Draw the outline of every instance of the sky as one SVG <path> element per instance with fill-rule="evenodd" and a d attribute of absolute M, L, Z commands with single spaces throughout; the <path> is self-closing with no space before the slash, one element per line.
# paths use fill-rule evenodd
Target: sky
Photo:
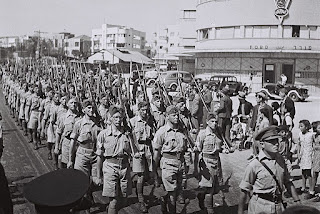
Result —
<path fill-rule="evenodd" d="M 16 36 L 28 34 L 31 35 L 36 31 L 57 33 L 65 31 L 73 33 L 77 35 L 85 34 L 91 37 L 91 29 L 100 28 L 103 23 L 124 25 L 130 27 L 143 31 L 147 33 L 147 39 L 151 39 L 152 33 L 156 31 L 157 26 L 161 26 L 177 24 L 179 16 L 179 0 L 0 0 L 0 36 Z"/>

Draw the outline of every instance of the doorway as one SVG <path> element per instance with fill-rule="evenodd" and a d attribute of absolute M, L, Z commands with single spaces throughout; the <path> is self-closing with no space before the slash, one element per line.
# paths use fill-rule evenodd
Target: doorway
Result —
<path fill-rule="evenodd" d="M 284 74 L 287 78 L 287 84 L 293 84 L 294 70 L 293 64 L 283 64 L 282 67 L 282 74 Z"/>
<path fill-rule="evenodd" d="M 275 66 L 275 64 L 265 64 L 265 70 L 264 74 L 263 83 L 275 83 L 276 79 Z"/>

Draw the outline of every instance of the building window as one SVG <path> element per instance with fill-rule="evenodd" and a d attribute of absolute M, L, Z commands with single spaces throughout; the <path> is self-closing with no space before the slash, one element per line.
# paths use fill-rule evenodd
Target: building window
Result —
<path fill-rule="evenodd" d="M 312 26 L 308 28 L 310 28 L 310 39 L 318 39 L 317 27 L 316 26 Z"/>
<path fill-rule="evenodd" d="M 269 38 L 270 36 L 270 27 L 268 26 L 254 26 L 253 31 L 253 37 L 256 38 Z"/>
<path fill-rule="evenodd" d="M 196 10 L 185 10 L 182 12 L 184 12 L 183 14 L 183 18 L 186 19 L 195 19 L 196 17 Z"/>
<path fill-rule="evenodd" d="M 270 29 L 270 38 L 277 38 L 278 36 L 278 26 L 271 26 Z"/>
<path fill-rule="evenodd" d="M 298 37 L 302 38 L 306 38 L 309 39 L 310 37 L 309 32 L 309 28 L 305 26 L 301 26 L 300 29 L 300 36 Z"/>
<path fill-rule="evenodd" d="M 208 39 L 209 37 L 209 29 L 202 29 L 201 31 L 200 29 L 201 39 Z"/>
<path fill-rule="evenodd" d="M 170 47 L 174 47 L 174 43 L 172 43 L 171 42 Z"/>
<path fill-rule="evenodd" d="M 234 38 L 240 38 L 241 36 L 240 26 L 236 26 L 235 28 L 234 26 Z"/>
<path fill-rule="evenodd" d="M 292 26 L 292 37 L 300 37 L 300 26 Z"/>
<path fill-rule="evenodd" d="M 117 47 L 125 47 L 125 43 L 117 43 Z"/>
<path fill-rule="evenodd" d="M 222 39 L 233 38 L 234 36 L 234 27 L 226 27 L 222 28 L 216 28 L 216 38 L 218 39 Z"/>
<path fill-rule="evenodd" d="M 69 47 L 69 43 L 67 41 L 65 44 L 66 47 Z"/>
<path fill-rule="evenodd" d="M 79 47 L 79 42 L 75 42 L 75 47 Z"/>
<path fill-rule="evenodd" d="M 158 47 L 161 49 L 163 49 L 163 46 Z"/>
<path fill-rule="evenodd" d="M 292 38 L 293 36 L 293 27 L 291 26 L 283 26 L 283 37 L 286 38 Z"/>
<path fill-rule="evenodd" d="M 246 26 L 245 29 L 245 38 L 252 38 L 253 36 L 253 26 Z"/>

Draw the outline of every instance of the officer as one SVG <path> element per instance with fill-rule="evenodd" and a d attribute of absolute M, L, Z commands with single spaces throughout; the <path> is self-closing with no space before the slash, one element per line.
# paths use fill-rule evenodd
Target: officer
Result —
<path fill-rule="evenodd" d="M 122 125 L 123 123 L 124 113 L 123 109 L 116 106 L 112 106 L 109 108 L 110 118 L 110 124 L 103 130 L 99 133 L 97 141 L 97 148 L 96 153 L 98 157 L 97 164 L 97 184 L 103 184 L 103 189 L 102 196 L 109 197 L 110 202 L 107 211 L 108 214 L 114 214 L 118 213 L 117 206 L 122 197 L 126 197 L 131 194 L 131 182 L 129 157 L 132 153 L 130 144 L 130 140 L 125 131 Z"/>
<path fill-rule="evenodd" d="M 219 192 L 219 185 L 222 179 L 221 163 L 220 161 L 219 152 L 221 151 L 221 147 L 222 141 L 219 136 L 217 131 L 218 123 L 218 118 L 216 113 L 210 113 L 210 111 L 206 119 L 207 127 L 199 132 L 196 142 L 196 146 L 197 150 L 201 152 L 200 157 L 201 155 L 200 164 L 200 171 L 201 179 L 199 183 L 200 188 L 203 188 L 204 193 L 198 193 L 199 205 L 201 209 L 206 209 L 208 214 L 213 214 L 213 195 Z"/>
<path fill-rule="evenodd" d="M 278 132 L 278 128 L 275 126 L 270 126 L 260 131 L 255 138 L 256 141 L 260 141 L 261 147 L 262 148 L 259 153 L 257 158 L 253 158 L 247 167 L 243 178 L 240 184 L 240 199 L 238 209 L 239 214 L 243 214 L 244 205 L 249 195 L 252 195 L 249 202 L 248 209 L 248 214 L 265 213 L 282 213 L 284 206 L 282 198 L 283 187 L 285 186 L 288 191 L 292 196 L 295 202 L 300 203 L 300 200 L 297 194 L 291 179 L 287 168 L 285 162 L 278 149 L 279 145 L 279 140 L 281 137 Z"/>
<path fill-rule="evenodd" d="M 179 111 L 177 107 L 173 105 L 167 107 L 166 111 L 167 119 L 167 123 L 156 132 L 153 142 L 154 154 L 155 170 L 159 165 L 161 158 L 162 180 L 165 190 L 168 194 L 165 197 L 165 202 L 169 201 L 168 202 L 168 209 L 169 213 L 176 213 L 176 193 L 182 189 L 182 179 L 184 163 L 184 154 L 187 149 L 187 139 L 179 125 Z M 163 212 L 167 212 L 167 207 L 163 205 L 162 210 Z"/>
<path fill-rule="evenodd" d="M 37 214 L 67 214 L 71 213 L 70 210 L 77 206 L 81 201 L 81 200 L 88 189 L 90 184 L 88 177 L 80 171 L 72 169 L 60 169 L 43 175 L 35 179 L 29 183 L 24 187 L 24 195 L 27 200 L 34 203 Z"/>
<path fill-rule="evenodd" d="M 67 165 L 69 161 L 70 143 L 71 138 L 70 138 L 75 122 L 80 119 L 79 114 L 76 107 L 78 104 L 77 105 L 77 100 L 74 98 L 72 98 L 68 100 L 67 105 L 68 107 L 68 111 L 58 119 L 56 134 L 55 150 L 54 151 L 56 155 L 62 154 L 61 155 L 61 164 L 60 168 L 67 168 Z"/>

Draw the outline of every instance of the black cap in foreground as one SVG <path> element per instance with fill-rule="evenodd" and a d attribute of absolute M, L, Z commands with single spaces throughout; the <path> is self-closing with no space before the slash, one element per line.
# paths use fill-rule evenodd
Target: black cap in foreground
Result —
<path fill-rule="evenodd" d="M 41 214 L 62 213 L 69 213 L 69 210 L 73 208 L 80 201 L 87 191 L 89 189 L 90 183 L 89 177 L 82 172 L 78 170 L 70 169 L 62 169 L 50 172 L 39 177 L 28 183 L 24 188 L 24 195 L 26 199 L 35 205 L 37 212 Z"/>

